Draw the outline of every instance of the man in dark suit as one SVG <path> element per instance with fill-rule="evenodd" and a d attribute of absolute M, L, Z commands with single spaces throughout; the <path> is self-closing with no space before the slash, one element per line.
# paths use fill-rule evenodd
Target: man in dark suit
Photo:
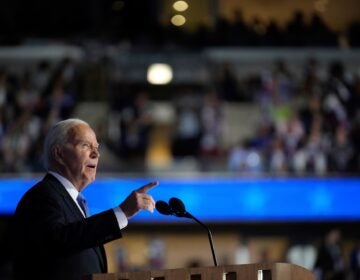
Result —
<path fill-rule="evenodd" d="M 318 249 L 317 256 L 314 267 L 314 272 L 317 279 L 322 280 L 342 280 L 346 279 L 345 261 L 343 255 L 341 245 L 341 231 L 335 227 L 327 232 L 323 241 L 320 245 Z"/>
<path fill-rule="evenodd" d="M 100 154 L 95 133 L 87 123 L 78 119 L 69 119 L 60 122 L 50 129 L 45 139 L 44 152 L 44 164 L 47 170 L 45 177 L 28 191 L 19 202 L 14 217 L 14 276 L 15 280 L 26 279 L 46 279 L 79 280 L 89 274 L 107 272 L 106 257 L 103 244 L 121 237 L 123 228 L 127 225 L 129 219 L 142 209 L 152 212 L 155 206 L 155 200 L 146 192 L 158 183 L 152 182 L 132 192 L 119 206 L 92 216 L 88 216 L 86 205 L 82 199 L 81 191 L 90 183 L 95 180 L 96 171 Z"/>

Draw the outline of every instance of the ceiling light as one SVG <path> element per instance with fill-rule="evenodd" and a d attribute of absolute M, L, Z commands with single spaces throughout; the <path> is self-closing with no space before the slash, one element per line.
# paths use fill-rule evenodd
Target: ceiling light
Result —
<path fill-rule="evenodd" d="M 150 84 L 162 85 L 170 83 L 173 77 L 173 72 L 171 66 L 167 64 L 159 63 L 154 63 L 156 64 L 151 64 L 148 68 L 147 75 L 147 79 Z"/>
<path fill-rule="evenodd" d="M 180 15 L 174 15 L 171 19 L 171 23 L 176 26 L 181 26 L 185 24 L 186 22 L 186 18 L 184 16 Z"/>
<path fill-rule="evenodd" d="M 185 1 L 176 1 L 173 5 L 174 10 L 179 11 L 177 12 L 182 12 L 188 9 L 189 6 L 187 2 Z"/>

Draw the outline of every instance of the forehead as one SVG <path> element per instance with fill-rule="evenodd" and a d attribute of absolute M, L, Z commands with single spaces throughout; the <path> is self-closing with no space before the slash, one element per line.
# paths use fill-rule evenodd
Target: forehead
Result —
<path fill-rule="evenodd" d="M 68 139 L 66 139 L 70 142 L 76 140 L 85 140 L 93 142 L 97 142 L 95 133 L 94 132 L 91 128 L 91 127 L 86 124 L 77 124 L 75 125 L 69 129 L 68 134 L 67 133 Z"/>

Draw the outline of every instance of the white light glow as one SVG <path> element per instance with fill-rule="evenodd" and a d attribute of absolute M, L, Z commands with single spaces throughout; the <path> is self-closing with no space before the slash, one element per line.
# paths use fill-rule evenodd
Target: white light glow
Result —
<path fill-rule="evenodd" d="M 174 10 L 178 11 L 179 12 L 183 12 L 187 10 L 189 6 L 187 2 L 185 1 L 176 1 L 173 5 Z"/>
<path fill-rule="evenodd" d="M 186 22 L 186 18 L 184 16 L 180 15 L 174 15 L 171 19 L 171 23 L 176 26 L 181 26 L 185 24 Z"/>
<path fill-rule="evenodd" d="M 173 77 L 173 74 L 171 66 L 167 64 L 157 63 L 149 66 L 147 73 L 147 79 L 150 84 L 162 85 L 170 83 Z"/>

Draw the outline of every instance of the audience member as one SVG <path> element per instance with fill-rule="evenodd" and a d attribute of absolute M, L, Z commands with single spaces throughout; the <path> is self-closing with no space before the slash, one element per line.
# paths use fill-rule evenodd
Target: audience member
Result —
<path fill-rule="evenodd" d="M 354 154 L 354 150 L 349 136 L 349 132 L 346 126 L 340 125 L 336 128 L 335 135 L 330 143 L 331 147 L 328 150 L 329 155 L 328 156 L 329 171 L 336 172 L 348 173 L 351 169 L 351 165 Z"/>
<path fill-rule="evenodd" d="M 354 280 L 359 280 L 360 278 L 360 245 L 359 241 L 357 241 L 353 249 L 351 250 L 349 258 L 349 265 L 351 278 L 349 279 Z"/>
<path fill-rule="evenodd" d="M 174 103 L 174 108 L 176 112 L 176 116 L 175 125 L 172 135 L 172 153 L 176 158 L 180 158 L 188 156 L 198 156 L 199 152 L 200 143 L 201 135 L 201 127 L 200 112 L 201 104 L 198 96 L 188 91 L 188 92 L 181 93 L 175 98 Z"/>
<path fill-rule="evenodd" d="M 317 257 L 314 266 L 314 271 L 317 280 L 344 280 L 346 275 L 345 259 L 342 254 L 341 239 L 341 231 L 338 229 L 330 229 L 326 234 L 323 241 L 320 245 L 317 252 Z"/>
<path fill-rule="evenodd" d="M 334 130 L 337 125 L 348 124 L 350 120 L 349 115 L 351 104 L 353 100 L 353 95 L 350 89 L 348 82 L 345 77 L 345 67 L 341 61 L 335 61 L 330 63 L 328 71 L 329 71 L 328 78 L 325 84 L 325 87 L 323 95 L 323 101 L 322 101 L 324 110 L 325 120 L 324 127 L 325 125 L 325 130 L 330 132 L 334 135 Z"/>
<path fill-rule="evenodd" d="M 306 39 L 308 35 L 307 32 L 307 28 L 304 17 L 304 13 L 301 11 L 294 11 L 293 16 L 288 24 L 287 23 L 286 32 L 287 44 L 291 46 L 293 46 L 302 47 L 306 45 Z"/>
<path fill-rule="evenodd" d="M 121 109 L 120 122 L 120 155 L 128 161 L 134 169 L 142 170 L 146 156 L 153 119 L 149 99 L 148 93 L 144 91 L 139 91 L 134 98 L 128 105 L 126 105 Z"/>
<path fill-rule="evenodd" d="M 323 19 L 319 14 L 314 12 L 312 15 L 310 23 L 308 30 L 308 34 L 306 34 L 307 45 L 318 46 L 337 46 L 338 44 L 337 34 L 330 29 L 326 24 Z"/>
<path fill-rule="evenodd" d="M 223 121 L 222 104 L 217 95 L 214 91 L 210 91 L 205 94 L 201 107 L 201 113 L 200 117 L 201 125 L 200 154 L 201 167 L 203 171 L 209 171 L 210 163 L 217 160 L 221 154 L 221 141 L 223 125 Z"/>

